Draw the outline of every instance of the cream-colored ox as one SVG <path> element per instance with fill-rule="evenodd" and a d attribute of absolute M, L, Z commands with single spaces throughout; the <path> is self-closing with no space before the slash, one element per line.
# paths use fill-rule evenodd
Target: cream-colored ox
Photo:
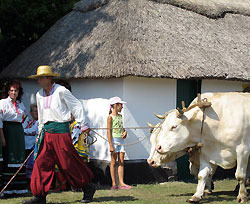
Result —
<path fill-rule="evenodd" d="M 202 100 L 197 96 L 187 109 L 179 110 L 175 109 L 170 111 L 164 115 L 158 117 L 163 119 L 161 123 L 157 124 L 153 130 L 150 140 L 152 146 L 148 162 L 152 166 L 156 167 L 164 163 L 169 162 L 187 153 L 190 147 L 200 146 L 199 161 L 200 165 L 198 169 L 196 163 L 194 166 L 198 171 L 198 184 L 196 192 L 188 202 L 198 202 L 203 196 L 206 183 L 208 184 L 217 166 L 227 169 L 233 168 L 237 164 L 235 176 L 240 185 L 237 201 L 243 203 L 247 201 L 247 193 L 245 185 L 248 160 L 250 153 L 250 94 L 246 93 L 232 93 L 206 93 L 201 95 Z"/>

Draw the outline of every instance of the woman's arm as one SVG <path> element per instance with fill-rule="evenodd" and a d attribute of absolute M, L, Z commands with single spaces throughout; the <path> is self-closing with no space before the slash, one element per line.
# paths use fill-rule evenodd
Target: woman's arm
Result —
<path fill-rule="evenodd" d="M 108 116 L 107 123 L 107 135 L 110 148 L 110 152 L 113 153 L 114 152 L 114 148 L 112 142 L 112 128 L 111 130 L 112 126 L 112 117 L 110 116 Z"/>

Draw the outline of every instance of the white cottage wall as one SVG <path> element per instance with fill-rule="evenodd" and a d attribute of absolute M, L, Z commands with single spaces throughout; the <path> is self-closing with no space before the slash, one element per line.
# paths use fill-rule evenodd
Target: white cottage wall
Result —
<path fill-rule="evenodd" d="M 176 80 L 168 79 L 138 78 L 140 77 L 128 77 L 120 79 L 107 79 L 93 80 L 87 79 L 75 80 L 71 82 L 72 91 L 75 96 L 80 99 L 98 99 L 96 102 L 95 110 L 86 110 L 90 113 L 94 111 L 95 113 L 100 112 L 99 119 L 93 116 L 97 114 L 89 115 L 90 121 L 103 121 L 98 124 L 95 122 L 90 125 L 97 127 L 106 127 L 106 116 L 102 115 L 104 114 L 103 109 L 106 109 L 105 100 L 113 96 L 119 96 L 128 103 L 124 107 L 123 115 L 124 119 L 124 127 L 131 127 L 146 126 L 146 122 L 148 121 L 155 124 L 160 121 L 152 114 L 155 112 L 162 114 L 171 109 L 175 108 L 176 100 Z M 127 154 L 125 159 L 132 160 L 145 159 L 148 157 L 150 149 L 149 137 L 148 139 L 141 143 L 136 145 L 126 147 Z M 92 148 L 92 158 L 103 160 L 110 160 L 108 149 L 108 143 L 99 137 L 97 135 L 98 141 Z M 149 135 L 149 129 L 144 130 L 128 130 L 128 136 L 125 143 L 133 143 Z M 99 131 L 102 135 L 106 137 L 106 131 Z M 104 100 L 103 105 L 99 103 L 102 98 Z"/>
<path fill-rule="evenodd" d="M 29 112 L 29 110 L 30 104 L 35 103 L 36 103 L 36 94 L 38 90 L 39 92 L 40 88 L 37 82 L 38 81 L 32 80 L 22 80 L 21 82 L 24 92 L 23 98 L 23 102 L 28 112 Z"/>
<path fill-rule="evenodd" d="M 209 92 L 236 92 L 240 91 L 240 92 L 244 89 L 242 88 L 243 82 L 235 81 L 217 80 L 202 80 L 201 91 L 202 93 Z"/>
<path fill-rule="evenodd" d="M 99 128 L 102 127 L 107 127 L 107 117 L 109 113 L 109 106 L 107 101 L 110 97 L 117 96 L 123 98 L 123 79 L 101 79 L 97 80 L 87 79 L 75 79 L 70 82 L 72 88 L 72 92 L 76 97 L 82 101 L 85 107 L 85 110 L 88 117 L 90 126 Z M 92 159 L 105 160 L 110 161 L 109 147 L 108 142 L 103 139 L 96 134 L 97 139 L 96 143 L 90 147 L 90 156 Z M 95 130 L 101 135 L 107 139 L 106 130 Z M 90 134 L 94 134 L 93 132 Z"/>
<path fill-rule="evenodd" d="M 147 126 L 146 122 L 149 122 L 153 124 L 156 124 L 161 121 L 155 117 L 153 113 L 163 114 L 171 109 L 175 108 L 176 104 L 176 80 L 170 79 L 144 78 L 132 77 L 127 77 L 124 79 L 123 92 L 123 98 L 127 103 L 124 109 L 124 127 L 143 127 Z M 141 143 L 131 146 L 126 147 L 127 158 L 133 160 L 144 159 L 148 158 L 151 146 L 149 137 Z M 139 130 L 128 130 L 128 136 L 125 143 L 132 143 L 150 135 L 149 129 L 142 130 L 138 129 Z"/>

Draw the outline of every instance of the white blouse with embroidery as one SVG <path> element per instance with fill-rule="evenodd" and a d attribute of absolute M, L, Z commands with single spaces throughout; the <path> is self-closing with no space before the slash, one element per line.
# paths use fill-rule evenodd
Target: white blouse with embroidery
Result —
<path fill-rule="evenodd" d="M 38 115 L 39 131 L 40 132 L 45 123 L 50 122 L 67 122 L 71 120 L 71 113 L 72 113 L 76 121 L 80 124 L 81 128 L 82 132 L 83 131 L 89 128 L 88 124 L 85 119 L 84 114 L 84 112 L 82 104 L 78 99 L 74 97 L 70 91 L 63 86 L 56 84 L 54 84 L 49 96 L 46 96 L 45 92 L 42 88 L 36 95 L 38 111 Z"/>
<path fill-rule="evenodd" d="M 29 118 L 27 117 L 25 121 L 24 121 L 22 125 L 23 125 L 23 127 L 25 135 L 25 149 L 30 149 L 34 146 L 36 139 L 36 138 L 38 134 L 38 120 L 34 120 L 33 118 Z"/>
<path fill-rule="evenodd" d="M 3 128 L 3 121 L 20 122 L 20 123 L 26 118 L 27 114 L 24 106 L 22 102 L 16 101 L 16 104 L 9 96 L 8 98 L 0 100 L 0 128 Z"/>

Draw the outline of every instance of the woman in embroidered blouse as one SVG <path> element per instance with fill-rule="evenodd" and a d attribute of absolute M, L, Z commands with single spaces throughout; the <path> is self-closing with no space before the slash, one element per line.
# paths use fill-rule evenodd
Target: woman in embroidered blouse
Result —
<path fill-rule="evenodd" d="M 13 80 L 8 85 L 8 98 L 0 100 L 0 134 L 3 160 L 2 181 L 1 183 L 2 187 L 6 184 L 16 171 L 21 165 L 25 158 L 25 152 L 24 131 L 22 125 L 22 123 L 25 119 L 27 115 L 23 104 L 21 100 L 23 94 L 23 90 L 21 85 L 19 81 Z M 25 169 L 23 169 L 17 176 L 14 180 L 3 193 L 3 195 L 20 194 L 27 193 L 27 189 Z"/>

